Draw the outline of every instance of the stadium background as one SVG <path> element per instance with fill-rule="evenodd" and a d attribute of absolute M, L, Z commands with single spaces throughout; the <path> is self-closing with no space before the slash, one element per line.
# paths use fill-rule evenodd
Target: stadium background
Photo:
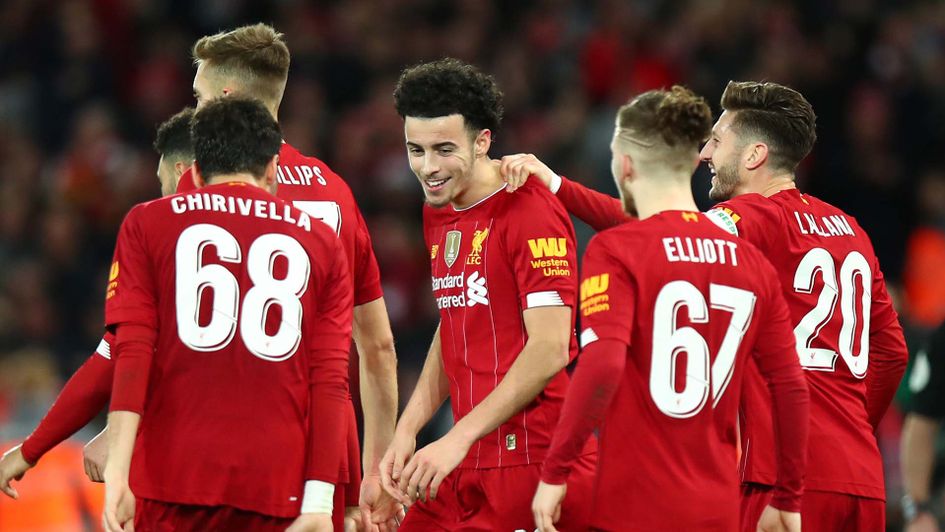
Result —
<path fill-rule="evenodd" d="M 156 125 L 192 101 L 190 47 L 198 36 L 262 20 L 285 32 L 293 62 L 280 118 L 285 138 L 303 152 L 320 157 L 349 182 L 371 228 L 398 346 L 401 404 L 405 403 L 417 377 L 436 320 L 420 226 L 421 195 L 404 155 L 402 124 L 392 108 L 392 87 L 403 66 L 451 54 L 492 72 L 505 93 L 506 117 L 491 155 L 534 152 L 558 172 L 612 193 L 608 146 L 615 108 L 639 91 L 683 82 L 706 97 L 717 112 L 720 93 L 728 79 L 764 79 L 791 85 L 809 97 L 818 115 L 818 143 L 798 173 L 800 186 L 856 216 L 872 238 L 913 342 L 945 315 L 945 173 L 945 2 L 852 0 L 842 2 L 721 0 L 489 1 L 380 0 L 255 2 L 247 0 L 6 0 L 0 4 L 0 441 L 19 441 L 34 427 L 67 377 L 93 351 L 101 335 L 103 288 L 118 225 L 130 205 L 159 196 L 152 140 Z M 14 503 L 0 497 L 0 530 L 38 530 L 41 523 L 78 523 L 101 495 L 83 479 L 77 443 L 47 457 L 20 488 L 25 500 Z M 898 444 L 901 413 L 889 413 L 880 432 L 891 502 L 899 499 Z M 701 205 L 707 208 L 708 175 L 701 168 L 693 184 Z M 897 504 L 890 505 L 890 520 L 897 519 Z M 590 232 L 577 224 L 583 242 Z"/>

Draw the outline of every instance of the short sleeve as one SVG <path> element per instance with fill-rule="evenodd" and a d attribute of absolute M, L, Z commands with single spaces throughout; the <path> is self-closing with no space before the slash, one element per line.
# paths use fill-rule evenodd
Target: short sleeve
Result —
<path fill-rule="evenodd" d="M 133 208 L 126 217 L 120 229 L 110 270 L 106 292 L 105 311 L 105 326 L 110 327 L 125 323 L 132 323 L 153 328 L 157 328 L 157 304 L 156 283 L 152 266 L 147 252 L 148 246 L 141 223 L 142 219 L 142 206 Z"/>
<path fill-rule="evenodd" d="M 357 210 L 357 218 L 358 226 L 356 234 L 353 272 L 354 270 L 354 306 L 361 305 L 375 300 L 383 296 L 379 269 L 373 249 L 371 238 L 366 224 L 359 210 Z"/>
<path fill-rule="evenodd" d="M 510 218 L 505 233 L 505 245 L 516 280 L 522 309 L 550 306 L 574 306 L 576 298 L 577 274 L 576 244 L 572 225 L 564 210 L 550 195 L 546 202 L 541 202 L 542 197 L 526 196 L 515 206 L 521 214 Z"/>
<path fill-rule="evenodd" d="M 592 239 L 587 248 L 582 263 L 583 272 L 580 285 L 580 307 L 579 314 L 582 326 L 580 341 L 582 348 L 600 339 L 613 339 L 629 345 L 632 332 L 632 326 L 635 313 L 636 289 L 627 269 L 608 252 L 602 240 L 599 236 Z"/>
<path fill-rule="evenodd" d="M 768 208 L 766 203 L 760 203 L 756 200 L 761 196 L 754 194 L 746 194 L 718 204 L 704 214 L 707 218 L 725 231 L 744 239 L 765 250 L 769 243 L 768 238 L 773 233 L 765 228 L 781 227 L 780 214 Z"/>
<path fill-rule="evenodd" d="M 936 419 L 945 419 L 945 325 L 938 328 L 927 343 L 916 353 L 912 368 L 907 380 L 908 387 L 914 395 L 910 410 L 915 413 Z"/>

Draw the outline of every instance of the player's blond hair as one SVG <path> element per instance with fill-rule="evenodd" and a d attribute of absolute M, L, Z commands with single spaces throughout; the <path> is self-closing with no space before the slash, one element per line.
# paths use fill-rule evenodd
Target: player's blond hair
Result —
<path fill-rule="evenodd" d="M 688 176 L 694 169 L 687 167 L 695 164 L 695 158 L 689 156 L 698 153 L 700 145 L 710 134 L 712 125 L 711 110 L 705 100 L 686 87 L 675 86 L 668 90 L 653 90 L 642 93 L 620 108 L 617 115 L 615 141 L 626 151 L 632 151 L 635 160 L 641 163 L 656 165 L 664 169 L 685 170 Z"/>
<path fill-rule="evenodd" d="M 282 98 L 287 80 L 290 61 L 290 53 L 282 34 L 269 25 L 258 23 L 237 28 L 233 30 L 203 37 L 196 42 L 193 48 L 193 56 L 196 63 L 205 63 L 210 70 L 212 76 L 225 77 L 228 83 L 236 84 L 246 97 L 255 97 L 272 106 L 277 106 Z"/>

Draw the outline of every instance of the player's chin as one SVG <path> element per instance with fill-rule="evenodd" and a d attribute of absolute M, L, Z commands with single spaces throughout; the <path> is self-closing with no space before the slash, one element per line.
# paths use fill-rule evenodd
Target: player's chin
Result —
<path fill-rule="evenodd" d="M 437 193 L 433 193 L 430 191 L 424 190 L 426 203 L 430 206 L 434 208 L 442 208 L 450 203 L 449 196 L 441 192 Z"/>

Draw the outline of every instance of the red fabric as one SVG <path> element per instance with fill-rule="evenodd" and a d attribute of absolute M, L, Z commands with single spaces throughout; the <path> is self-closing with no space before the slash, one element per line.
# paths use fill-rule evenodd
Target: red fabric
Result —
<path fill-rule="evenodd" d="M 803 350 L 799 355 L 811 394 L 811 427 L 806 487 L 812 490 L 837 492 L 881 499 L 885 497 L 882 461 L 873 431 L 886 409 L 906 367 L 907 354 L 900 326 L 870 240 L 854 218 L 832 206 L 796 190 L 786 190 L 767 198 L 757 194 L 747 194 L 719 204 L 708 214 L 735 228 L 741 237 L 756 245 L 775 264 L 798 342 Z M 754 370 L 748 369 L 742 415 L 743 457 L 743 481 L 772 485 L 775 480 L 773 429 L 770 423 L 769 397 Z M 863 348 L 863 276 L 850 274 L 850 267 L 860 255 L 870 271 L 865 283 L 869 290 L 868 362 L 860 352 Z M 814 313 L 822 293 L 829 312 L 819 326 L 803 320 Z M 805 272 L 799 266 L 824 260 L 827 265 Z M 852 328 L 847 341 L 840 344 L 843 323 Z M 835 270 L 827 273 L 832 287 L 839 283 L 839 290 L 825 286 L 823 268 Z M 847 357 L 838 355 L 841 345 L 850 346 Z M 827 355 L 824 364 L 816 357 Z"/>
<path fill-rule="evenodd" d="M 322 220 L 337 232 L 343 243 L 355 288 L 354 305 L 359 305 L 375 300 L 382 296 L 379 270 L 366 224 L 348 185 L 322 161 L 314 157 L 306 156 L 287 143 L 283 143 L 279 153 L 278 180 L 277 196 L 314 217 Z M 177 193 L 195 190 L 192 172 L 188 169 L 178 182 Z"/>
<path fill-rule="evenodd" d="M 880 530 L 886 529 L 885 504 L 882 500 L 829 492 L 807 490 L 803 495 L 801 509 L 802 527 L 803 531 L 830 532 L 854 532 Z M 755 532 L 762 513 L 772 498 L 772 489 L 768 486 L 756 484 L 745 484 L 742 488 L 741 503 L 742 507 L 741 532 Z"/>
<path fill-rule="evenodd" d="M 87 424 L 106 407 L 111 393 L 114 364 L 110 358 L 110 350 L 114 342 L 114 336 L 110 333 L 106 333 L 97 351 L 91 355 L 66 383 L 53 405 L 30 436 L 23 442 L 22 451 L 24 458 L 30 463 L 35 464 L 44 455 L 58 444 L 70 437 Z"/>
<path fill-rule="evenodd" d="M 581 412 L 596 412 L 615 372 L 619 385 L 607 410 L 601 431 L 601 449 L 591 525 L 605 529 L 652 530 L 664 527 L 669 514 L 678 529 L 732 530 L 737 527 L 736 418 L 744 366 L 751 355 L 770 382 L 776 398 L 781 449 L 781 495 L 786 505 L 797 505 L 803 479 L 807 412 L 805 384 L 797 362 L 788 317 L 773 268 L 755 248 L 722 231 L 702 214 L 670 211 L 598 234 L 589 245 L 582 264 L 581 307 L 583 354 L 552 451 L 546 463 L 549 468 L 572 457 L 558 454 L 559 438 L 566 441 Z"/>
<path fill-rule="evenodd" d="M 451 403 L 454 420 L 462 418 L 495 389 L 528 341 L 522 316 L 530 302 L 574 307 L 577 287 L 577 268 L 574 231 L 566 212 L 540 184 L 530 181 L 513 195 L 500 190 L 470 208 L 458 211 L 449 206 L 440 209 L 424 206 L 424 227 L 427 246 L 430 251 L 434 296 L 440 310 L 440 335 L 444 369 L 449 378 Z M 568 384 L 568 375 L 562 369 L 527 407 L 473 445 L 460 467 L 475 468 L 501 467 L 541 462 L 550 442 Z M 571 356 L 576 356 L 576 344 L 572 337 Z"/>
<path fill-rule="evenodd" d="M 471 530 L 482 531 L 505 530 L 534 530 L 534 518 L 531 512 L 531 504 L 540 476 L 540 464 L 534 464 L 481 470 L 458 469 L 445 478 L 434 501 L 419 501 L 410 507 L 405 519 L 399 528 L 400 532 Z M 594 454 L 584 454 L 575 464 L 568 481 L 569 488 L 562 504 L 561 518 L 556 525 L 559 530 L 569 531 L 587 530 L 596 467 Z"/>
<path fill-rule="evenodd" d="M 328 228 L 255 186 L 243 184 L 221 184 L 139 205 L 129 213 L 120 230 L 106 306 L 106 324 L 122 330 L 129 326 L 159 330 L 148 377 L 142 369 L 122 370 L 127 357 L 120 337 L 112 407 L 133 403 L 144 388 L 146 401 L 132 464 L 131 485 L 137 496 L 166 502 L 212 506 L 223 505 L 285 518 L 299 514 L 303 480 L 312 479 L 335 483 L 343 460 L 347 401 L 347 351 L 350 344 L 352 289 L 342 244 Z M 290 308 L 299 308 L 297 329 L 291 323 Z M 198 285 L 211 287 L 197 296 Z M 228 279 L 232 279 L 232 293 L 227 294 Z"/>
<path fill-rule="evenodd" d="M 139 532 L 201 532 L 209 530 L 241 530 L 259 532 L 284 532 L 293 522 L 295 518 L 283 518 L 265 515 L 224 506 L 203 506 L 171 504 L 153 500 L 137 498 L 134 528 Z"/>
<path fill-rule="evenodd" d="M 598 192 L 566 178 L 562 177 L 562 182 L 556 196 L 568 212 L 589 225 L 596 231 L 601 231 L 634 219 L 624 211 L 621 200 Z"/>

